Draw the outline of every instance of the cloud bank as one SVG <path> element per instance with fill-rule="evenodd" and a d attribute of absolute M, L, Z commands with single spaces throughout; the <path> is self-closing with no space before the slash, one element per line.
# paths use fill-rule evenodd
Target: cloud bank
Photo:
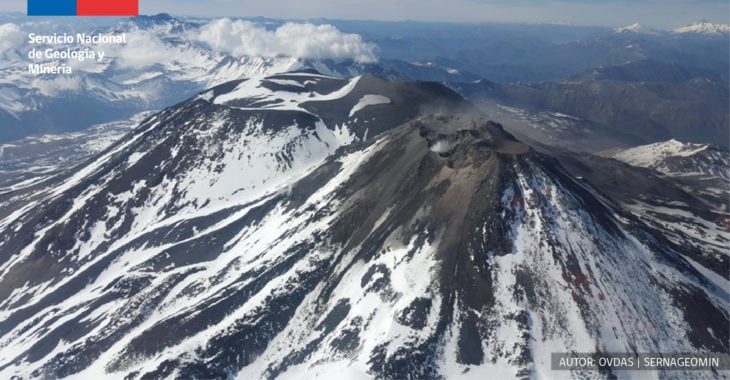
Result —
<path fill-rule="evenodd" d="M 21 46 L 26 36 L 17 25 L 10 23 L 0 25 L 0 55 L 17 48 Z"/>
<path fill-rule="evenodd" d="M 225 18 L 210 22 L 202 27 L 195 39 L 206 44 L 215 49 L 236 56 L 261 56 L 265 57 L 286 56 L 309 59 L 328 59 L 343 60 L 350 59 L 360 62 L 372 62 L 376 60 L 374 52 L 374 45 L 364 42 L 360 35 L 343 33 L 331 25 L 315 25 L 307 23 L 287 23 L 274 30 L 268 30 L 251 22 Z"/>
<path fill-rule="evenodd" d="M 139 69 L 176 59 L 176 50 L 164 42 L 154 33 L 144 30 L 135 30 L 127 34 L 127 44 L 123 46 L 117 45 L 112 45 L 107 49 L 111 56 L 118 58 L 119 65 L 124 68 Z"/>

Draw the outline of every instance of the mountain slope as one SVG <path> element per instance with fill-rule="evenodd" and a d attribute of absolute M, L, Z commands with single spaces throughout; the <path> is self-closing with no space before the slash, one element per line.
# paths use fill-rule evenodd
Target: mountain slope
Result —
<path fill-rule="evenodd" d="M 655 171 L 678 182 L 692 193 L 700 195 L 711 203 L 716 205 L 719 209 L 730 210 L 730 185 L 730 153 L 727 148 L 715 145 L 685 143 L 675 140 L 670 140 L 663 142 L 640 146 L 620 151 L 611 156 L 616 159 L 635 166 L 647 168 Z"/>
<path fill-rule="evenodd" d="M 561 162 L 516 140 L 499 125 L 475 115 L 475 108 L 448 89 L 435 83 L 390 82 L 368 75 L 346 80 L 309 72 L 299 72 L 227 83 L 151 117 L 80 169 L 2 197 L 0 261 L 0 373 L 3 377 L 254 378 L 316 378 L 345 375 L 384 378 L 440 378 L 497 376 L 501 378 L 553 377 L 549 364 L 551 352 L 617 351 L 634 352 L 727 351 L 729 310 L 725 280 L 728 251 L 721 243 L 698 264 L 703 253 L 668 241 L 664 230 L 633 215 L 609 187 L 600 190 L 576 178 Z M 727 241 L 730 235 L 707 222 L 714 239 Z M 609 377 L 597 372 L 576 375 Z"/>
<path fill-rule="evenodd" d="M 595 80 L 611 80 L 631 82 L 662 82 L 679 83 L 698 78 L 708 78 L 715 79 L 716 75 L 708 71 L 697 69 L 684 67 L 676 64 L 666 63 L 654 60 L 638 60 L 615 66 L 602 66 L 574 76 L 568 80 L 572 81 Z"/>
<path fill-rule="evenodd" d="M 506 85 L 475 83 L 464 83 L 454 86 L 461 94 L 474 101 L 488 100 L 504 105 L 536 112 L 546 111 L 559 113 L 586 120 L 621 137 L 633 135 L 633 146 L 675 139 L 697 143 L 710 143 L 726 146 L 730 140 L 728 104 L 730 97 L 727 81 L 700 79 L 694 79 L 683 83 L 653 82 L 629 82 L 610 80 L 587 80 L 576 82 L 547 82 L 531 85 L 518 84 Z"/>
<path fill-rule="evenodd" d="M 641 146 L 622 151 L 614 155 L 615 158 L 635 166 L 647 167 L 668 175 L 700 175 L 717 177 L 730 181 L 730 174 L 728 170 L 730 166 L 730 158 L 727 150 L 716 146 L 699 144 L 685 143 L 675 140 Z"/>

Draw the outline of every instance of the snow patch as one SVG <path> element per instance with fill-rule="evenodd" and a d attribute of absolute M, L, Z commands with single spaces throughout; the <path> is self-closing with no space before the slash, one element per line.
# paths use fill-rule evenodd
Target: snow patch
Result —
<path fill-rule="evenodd" d="M 387 97 L 380 95 L 376 95 L 370 94 L 368 95 L 364 95 L 358 102 L 351 110 L 349 114 L 350 119 L 354 114 L 363 109 L 369 106 L 377 105 L 382 104 L 390 104 L 391 100 Z"/>

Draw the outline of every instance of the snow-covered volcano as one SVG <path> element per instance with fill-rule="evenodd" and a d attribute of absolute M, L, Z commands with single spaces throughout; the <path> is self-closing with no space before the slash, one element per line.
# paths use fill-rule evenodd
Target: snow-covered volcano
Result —
<path fill-rule="evenodd" d="M 639 206 L 650 203 L 619 184 L 634 174 L 632 168 L 609 159 L 589 171 L 586 164 L 563 166 L 563 158 L 537 152 L 477 114 L 472 106 L 442 85 L 424 82 L 389 82 L 370 75 L 345 80 L 312 72 L 297 72 L 226 83 L 146 119 L 127 136 L 86 163 L 59 176 L 0 194 L 0 377 L 145 378 L 321 378 L 327 376 L 378 378 L 553 378 L 575 376 L 603 378 L 624 374 L 551 372 L 551 352 L 728 352 L 729 317 L 727 270 L 729 233 L 721 224 L 728 216 L 700 205 L 686 210 L 693 197 L 641 172 L 645 184 L 661 187 L 664 206 L 682 215 L 670 231 Z M 592 172 L 622 170 L 608 186 L 575 174 L 573 166 Z M 679 234 L 675 226 L 691 222 L 702 227 Z M 713 379 L 711 371 L 691 374 Z"/>

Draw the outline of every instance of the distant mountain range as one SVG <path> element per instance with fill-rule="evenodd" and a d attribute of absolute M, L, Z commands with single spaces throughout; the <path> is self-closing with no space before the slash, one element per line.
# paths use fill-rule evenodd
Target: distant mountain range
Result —
<path fill-rule="evenodd" d="M 564 81 L 593 79 L 598 80 L 681 82 L 702 78 L 727 80 L 729 52 L 727 35 L 687 35 L 674 33 L 657 35 L 614 33 L 611 29 L 545 25 L 450 25 L 422 23 L 392 23 L 322 20 L 311 21 L 320 26 L 333 25 L 339 29 L 324 29 L 328 38 L 340 38 L 346 33 L 357 33 L 359 53 L 377 54 L 377 62 L 359 62 L 354 58 L 305 58 L 285 55 L 246 55 L 202 41 L 202 36 L 220 20 L 185 20 L 162 14 L 131 19 L 107 20 L 103 25 L 87 19 L 70 25 L 55 25 L 56 30 L 83 31 L 98 33 L 128 33 L 133 42 L 125 49 L 111 49 L 108 53 L 111 58 L 100 64 L 77 65 L 74 75 L 60 78 L 45 76 L 35 78 L 27 74 L 26 47 L 21 43 L 2 52 L 4 58 L 0 66 L 0 142 L 15 140 L 29 135 L 78 131 L 95 124 L 124 120 L 139 112 L 158 110 L 187 98 L 204 89 L 227 81 L 259 75 L 308 68 L 332 75 L 346 77 L 370 72 L 387 79 L 432 80 L 448 84 L 451 88 L 464 88 L 460 83 Z M 53 21 L 19 23 L 16 18 L 6 17 L 6 41 L 14 41 L 23 28 L 41 31 L 53 29 Z M 248 28 L 266 38 L 271 31 L 287 24 L 280 20 L 258 19 L 230 25 Z M 650 136 L 642 132 L 643 143 L 685 135 L 670 136 L 662 131 Z M 557 105 L 549 110 L 583 118 L 583 113 Z M 671 92 L 688 91 L 691 99 L 693 92 L 706 89 L 685 87 Z M 691 141 L 706 142 L 712 131 Z M 724 119 L 713 117 L 707 130 Z M 599 120 L 589 119 L 601 123 L 617 119 L 613 117 Z M 671 123 L 694 123 L 691 116 L 686 120 Z M 464 95 L 472 96 L 474 91 L 465 89 Z M 643 121 L 654 118 L 641 115 Z"/>
<path fill-rule="evenodd" d="M 360 34 L 378 46 L 380 58 L 424 62 L 430 62 L 436 67 L 456 69 L 465 72 L 469 72 L 498 83 L 530 83 L 561 80 L 600 66 L 615 66 L 638 60 L 652 60 L 710 71 L 713 77 L 728 79 L 728 58 L 730 54 L 730 34 L 677 33 L 671 32 L 643 33 L 616 33 L 613 29 L 562 25 L 509 25 L 491 24 L 463 25 L 411 23 L 379 23 L 332 21 L 341 30 Z"/>
<path fill-rule="evenodd" d="M 720 78 L 710 71 L 683 66 L 676 64 L 663 62 L 655 60 L 637 60 L 614 66 L 601 66 L 576 75 L 568 78 L 568 81 L 601 80 L 610 80 L 630 82 L 664 82 L 675 83 L 686 82 L 693 79 L 718 79 Z"/>
<path fill-rule="evenodd" d="M 722 34 L 726 34 L 730 33 L 730 25 L 726 24 L 717 24 L 705 22 L 700 22 L 678 28 L 673 31 L 676 33 L 688 33 L 711 34 L 717 35 Z"/>
<path fill-rule="evenodd" d="M 183 100 L 205 88 L 231 80 L 264 73 L 285 71 L 311 65 L 325 71 L 334 63 L 310 61 L 289 57 L 235 57 L 211 48 L 191 38 L 191 32 L 201 27 L 199 23 L 185 22 L 163 14 L 155 16 L 141 16 L 107 27 L 88 30 L 95 33 L 127 33 L 130 41 L 126 46 L 106 48 L 109 58 L 100 63 L 76 64 L 75 73 L 69 76 L 36 76 L 28 74 L 28 61 L 24 52 L 25 45 L 5 53 L 9 59 L 0 64 L 0 118 L 1 122 L 0 141 L 8 141 L 32 134 L 81 130 L 93 124 L 129 118 L 136 113 L 163 108 Z M 46 64 L 57 64 L 60 62 L 42 61 Z M 351 75 L 348 70 L 339 75 Z"/>
<path fill-rule="evenodd" d="M 647 28 L 638 23 L 636 23 L 622 27 L 615 28 L 614 31 L 618 33 L 634 33 L 653 34 L 655 35 L 664 33 L 687 34 L 692 33 L 710 35 L 721 35 L 730 33 L 730 25 L 726 24 L 718 24 L 702 21 L 668 31 L 663 31 Z"/>
<path fill-rule="evenodd" d="M 527 112 L 555 112 L 586 121 L 581 128 L 598 133 L 592 141 L 572 141 L 576 144 L 571 146 L 570 134 L 561 140 L 565 148 L 597 152 L 610 147 L 605 145 L 606 140 L 625 147 L 668 140 L 674 138 L 687 142 L 710 143 L 726 146 L 730 143 L 730 116 L 728 109 L 730 98 L 727 81 L 702 78 L 700 72 L 678 66 L 652 61 L 639 61 L 615 67 L 602 67 L 576 76 L 567 81 L 545 82 L 534 84 L 500 84 L 486 81 L 452 84 L 453 88 L 473 101 L 483 101 L 521 109 Z"/>

